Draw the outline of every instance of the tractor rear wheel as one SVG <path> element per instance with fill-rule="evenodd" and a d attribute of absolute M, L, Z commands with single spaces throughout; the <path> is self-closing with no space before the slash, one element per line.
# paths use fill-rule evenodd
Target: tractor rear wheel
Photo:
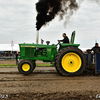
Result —
<path fill-rule="evenodd" d="M 85 69 L 86 65 L 85 56 L 83 52 L 79 49 L 76 47 L 71 47 L 73 46 L 64 48 L 58 52 L 58 53 L 55 60 L 56 68 L 57 72 L 61 75 L 67 76 L 68 75 L 80 75 Z"/>
<path fill-rule="evenodd" d="M 27 75 L 31 73 L 33 73 L 31 72 L 35 69 L 36 65 L 34 61 L 34 63 L 30 60 L 23 60 L 19 63 L 18 68 L 19 72 L 22 74 Z"/>

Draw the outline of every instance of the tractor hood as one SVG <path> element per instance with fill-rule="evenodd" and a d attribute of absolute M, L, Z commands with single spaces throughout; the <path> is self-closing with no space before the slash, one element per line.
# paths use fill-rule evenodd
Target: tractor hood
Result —
<path fill-rule="evenodd" d="M 53 44 L 51 45 L 47 45 L 43 44 L 45 45 L 41 44 L 19 44 L 20 47 L 25 47 L 38 48 L 57 48 L 57 46 Z"/>

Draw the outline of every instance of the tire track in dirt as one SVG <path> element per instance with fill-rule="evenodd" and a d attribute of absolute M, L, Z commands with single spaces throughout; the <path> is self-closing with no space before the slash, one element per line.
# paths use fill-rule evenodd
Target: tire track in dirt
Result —
<path fill-rule="evenodd" d="M 27 76 L 25 76 L 21 74 L 15 74 L 17 73 L 9 74 L 0 74 L 0 94 L 8 94 L 9 97 L 5 99 L 8 100 L 81 100 L 94 100 L 92 99 L 96 100 L 96 95 L 99 94 L 100 94 L 100 76 L 87 75 L 82 76 L 66 77 L 60 76 L 60 75 L 56 73 L 52 73 L 52 69 L 50 74 L 50 72 L 43 72 L 43 70 L 41 74 L 41 69 L 37 68 L 39 69 L 39 71 L 37 70 L 38 73 L 33 73 Z"/>

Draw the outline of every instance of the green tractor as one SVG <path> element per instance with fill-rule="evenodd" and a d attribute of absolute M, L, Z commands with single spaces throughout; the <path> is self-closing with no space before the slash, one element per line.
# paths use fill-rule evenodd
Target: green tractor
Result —
<path fill-rule="evenodd" d="M 74 75 L 78 75 L 82 74 L 82 73 L 85 69 L 86 65 L 85 56 L 83 52 L 78 48 L 81 45 L 79 44 L 74 44 L 75 32 L 76 31 L 72 32 L 71 40 L 70 44 L 63 43 L 59 43 L 55 45 L 54 44 L 50 45 L 38 44 L 19 44 L 20 48 L 20 57 L 19 55 L 18 59 L 23 59 L 18 65 L 18 69 L 21 74 L 27 75 L 31 73 L 35 69 L 36 65 L 36 60 L 42 60 L 44 62 L 53 62 L 55 63 L 55 67 L 57 71 L 60 75 L 66 76 L 70 75 L 70 76 Z M 60 49 L 58 51 L 57 49 L 57 45 L 60 45 Z"/>

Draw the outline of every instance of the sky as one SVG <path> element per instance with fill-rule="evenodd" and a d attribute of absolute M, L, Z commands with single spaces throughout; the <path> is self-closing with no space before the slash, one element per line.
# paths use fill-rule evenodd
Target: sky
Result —
<path fill-rule="evenodd" d="M 47 42 L 45 41 L 50 41 L 52 45 L 53 44 L 57 44 L 57 40 L 59 39 L 63 39 L 62 34 L 62 33 L 66 33 L 69 38 L 71 37 L 71 33 L 74 31 L 76 31 L 75 43 L 80 45 L 81 48 L 90 48 L 94 46 L 96 39 L 99 44 L 100 42 L 100 4 L 96 3 L 95 0 L 86 0 L 82 0 L 84 1 L 80 4 L 80 8 L 75 13 L 74 11 L 73 17 L 72 15 L 69 21 L 68 20 L 66 26 L 64 26 L 65 19 L 61 21 L 60 22 L 58 16 L 53 20 L 45 26 L 43 26 L 39 32 L 39 43 L 42 38 L 44 40 L 44 44 Z M 12 39 L 13 40 L 15 44 L 24 43 L 36 43 L 36 27 L 35 29 L 36 17 L 37 13 L 35 7 L 36 2 L 38 2 L 38 0 L 0 0 L 0 44 L 11 44 Z"/>

